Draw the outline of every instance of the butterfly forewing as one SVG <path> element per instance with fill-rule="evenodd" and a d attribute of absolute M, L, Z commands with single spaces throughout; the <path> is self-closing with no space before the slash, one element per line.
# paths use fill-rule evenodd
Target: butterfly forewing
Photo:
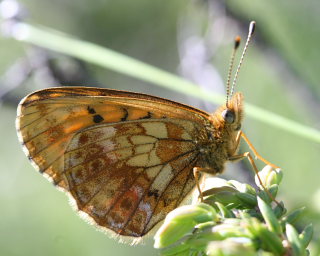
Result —
<path fill-rule="evenodd" d="M 146 95 L 105 89 L 69 87 L 48 89 L 31 94 L 21 102 L 18 110 L 17 127 L 19 137 L 29 158 L 39 170 L 57 185 L 70 193 L 76 202 L 78 208 L 89 216 L 101 227 L 113 230 L 115 233 L 126 236 L 141 237 L 147 233 L 172 210 L 177 207 L 195 185 L 192 175 L 192 170 L 199 158 L 198 140 L 206 140 L 205 126 L 208 116 L 205 112 L 171 101 Z"/>

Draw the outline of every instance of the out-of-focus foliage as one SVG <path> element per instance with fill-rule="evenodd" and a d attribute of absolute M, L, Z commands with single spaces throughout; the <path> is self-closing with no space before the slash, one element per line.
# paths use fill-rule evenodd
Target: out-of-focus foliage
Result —
<path fill-rule="evenodd" d="M 320 93 L 318 65 L 319 59 L 320 23 L 319 18 L 320 4 L 318 0 L 297 1 L 246 1 L 155 0 L 93 1 L 85 0 L 69 1 L 29 0 L 20 2 L 24 7 L 23 21 L 47 26 L 118 51 L 166 70 L 183 76 L 207 88 L 224 93 L 223 81 L 226 73 L 234 36 L 238 34 L 245 37 L 249 20 L 257 20 L 256 33 L 240 74 L 237 89 L 244 93 L 246 101 L 277 113 L 312 127 L 320 128 L 319 98 Z M 146 239 L 146 246 L 129 247 L 105 236 L 78 218 L 70 208 L 64 195 L 56 191 L 48 182 L 35 172 L 20 148 L 15 132 L 14 121 L 18 100 L 34 90 L 62 84 L 99 86 L 147 93 L 180 101 L 212 111 L 214 107 L 205 105 L 196 100 L 111 71 L 58 54 L 23 44 L 3 35 L 0 39 L 0 115 L 1 119 L 0 128 L 1 139 L 0 152 L 0 202 L 2 206 L 0 225 L 0 255 L 97 255 L 156 254 L 150 240 Z M 307 223 L 314 223 L 315 238 L 319 237 L 320 223 L 320 201 L 318 157 L 320 153 L 319 143 L 311 142 L 246 117 L 242 128 L 262 156 L 281 167 L 287 180 L 283 182 L 280 198 L 284 197 L 289 209 L 306 205 Z M 249 171 L 239 173 L 242 166 L 227 165 L 225 177 L 244 181 L 253 176 Z M 311 242 L 311 252 L 317 255 L 319 241 Z"/>
<path fill-rule="evenodd" d="M 156 234 L 154 247 L 160 250 L 161 255 L 208 255 L 212 256 L 263 255 L 289 255 L 300 256 L 309 255 L 307 247 L 313 235 L 313 229 L 311 224 L 305 227 L 299 235 L 294 225 L 298 226 L 297 220 L 303 215 L 304 209 L 298 209 L 288 214 L 282 202 L 273 205 L 273 201 L 276 197 L 283 174 L 280 169 L 275 170 L 267 166 L 258 173 L 266 190 L 256 191 L 251 185 L 232 180 L 228 181 L 217 178 L 212 178 L 210 189 L 203 192 L 205 202 L 192 205 L 183 206 L 174 210 L 168 214 L 163 224 Z M 256 175 L 256 185 L 262 187 Z"/>

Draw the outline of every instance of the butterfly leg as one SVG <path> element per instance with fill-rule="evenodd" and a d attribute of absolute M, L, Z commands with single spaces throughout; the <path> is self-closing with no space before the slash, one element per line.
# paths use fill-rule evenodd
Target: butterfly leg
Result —
<path fill-rule="evenodd" d="M 251 156 L 250 152 L 245 152 L 245 153 L 237 155 L 236 155 L 229 157 L 228 161 L 236 161 L 241 160 L 245 158 L 247 158 L 249 161 L 254 170 L 254 171 L 258 178 L 260 184 L 263 188 L 265 191 L 266 189 L 263 184 L 258 173 L 259 172 L 257 167 L 252 156 Z"/>
<path fill-rule="evenodd" d="M 201 202 L 203 202 L 203 196 L 200 188 L 199 173 L 201 169 L 200 167 L 194 167 L 193 169 L 193 173 L 196 183 L 196 184 L 199 194 Z"/>
<path fill-rule="evenodd" d="M 245 158 L 247 158 L 249 161 L 254 170 L 255 174 L 256 174 L 260 184 L 262 187 L 265 192 L 266 190 L 266 192 L 273 201 L 280 206 L 281 206 L 280 204 L 266 188 L 263 183 L 259 175 L 259 172 L 257 167 L 252 156 L 251 156 L 250 152 L 245 152 L 245 153 L 237 155 L 236 155 L 229 157 L 228 161 L 234 161 L 241 160 Z"/>
<path fill-rule="evenodd" d="M 200 188 L 200 182 L 199 177 L 200 172 L 205 173 L 210 173 L 208 174 L 216 173 L 212 168 L 208 168 L 194 167 L 193 169 L 193 173 L 196 183 L 197 188 L 199 193 L 200 201 L 203 202 L 204 200 L 203 201 L 203 196 L 202 192 Z"/>
<path fill-rule="evenodd" d="M 260 160 L 266 164 L 271 166 L 276 169 L 279 168 L 279 167 L 271 163 L 262 157 L 257 151 L 247 137 L 241 130 L 239 133 L 244 140 L 252 151 L 256 158 Z M 240 137 L 239 140 L 240 142 Z"/>

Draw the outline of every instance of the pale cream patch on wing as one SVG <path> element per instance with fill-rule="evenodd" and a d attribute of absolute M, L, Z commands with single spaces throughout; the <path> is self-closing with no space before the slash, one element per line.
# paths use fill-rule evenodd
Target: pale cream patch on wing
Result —
<path fill-rule="evenodd" d="M 159 194 L 163 194 L 162 193 L 165 189 L 174 176 L 173 170 L 170 164 L 166 164 L 161 170 L 157 177 L 156 177 L 149 190 L 152 191 L 156 190 L 160 191 Z"/>
<path fill-rule="evenodd" d="M 132 157 L 127 161 L 127 165 L 130 166 L 137 167 L 146 166 L 146 164 L 149 160 L 148 161 L 149 157 L 149 154 L 146 153 L 146 154 L 137 155 Z"/>
<path fill-rule="evenodd" d="M 155 144 L 147 144 L 143 145 L 139 145 L 135 147 L 135 150 L 136 154 L 148 153 L 149 152 L 153 149 L 154 145 Z"/>
<path fill-rule="evenodd" d="M 131 142 L 135 145 L 151 143 L 154 143 L 158 140 L 155 138 L 150 136 L 140 135 L 134 135 L 130 137 Z"/>
<path fill-rule="evenodd" d="M 123 148 L 125 149 L 120 149 L 113 152 L 111 152 L 112 155 L 112 153 L 117 157 L 118 161 L 119 159 L 120 161 L 128 158 L 134 154 L 134 152 L 132 148 Z M 109 157 L 109 154 L 107 154 L 107 157 Z"/>
<path fill-rule="evenodd" d="M 176 123 L 181 126 L 187 131 L 189 132 L 193 132 L 195 129 L 195 124 L 196 123 L 185 120 L 179 119 L 177 120 L 173 120 L 174 123 Z"/>
<path fill-rule="evenodd" d="M 192 134 L 195 132 L 195 123 L 188 121 L 179 119 L 177 120 L 170 120 L 170 122 L 175 124 L 181 127 L 183 127 L 183 133 L 181 134 L 181 138 L 187 140 L 192 140 L 193 138 Z"/>
<path fill-rule="evenodd" d="M 147 168 L 145 171 L 147 175 L 147 177 L 151 180 L 155 178 L 161 169 L 162 167 L 160 164 L 159 166 L 151 167 Z"/>
<path fill-rule="evenodd" d="M 166 124 L 162 122 L 146 122 L 141 124 L 145 130 L 147 135 L 153 136 L 157 138 L 168 138 L 168 134 Z"/>
<path fill-rule="evenodd" d="M 182 139 L 188 140 L 192 140 L 193 139 L 190 134 L 184 131 L 181 136 Z"/>
<path fill-rule="evenodd" d="M 150 136 L 138 135 L 134 135 L 136 136 L 131 136 L 131 140 L 134 145 L 138 145 L 135 149 L 135 153 L 136 155 L 132 157 L 127 161 L 127 165 L 132 166 L 137 166 L 141 167 L 145 166 L 146 167 L 160 164 L 161 163 L 161 159 L 157 156 L 155 148 L 155 144 L 157 141 L 157 139 Z"/>
<path fill-rule="evenodd" d="M 149 158 L 146 166 L 152 166 L 157 165 L 162 163 L 162 162 L 158 155 L 157 156 L 157 152 L 156 149 L 153 149 L 149 154 Z"/>
<path fill-rule="evenodd" d="M 117 144 L 119 148 L 131 147 L 132 145 L 129 140 L 129 136 L 125 135 L 127 136 L 120 136 L 113 138 L 113 139 L 115 143 L 116 144 Z"/>

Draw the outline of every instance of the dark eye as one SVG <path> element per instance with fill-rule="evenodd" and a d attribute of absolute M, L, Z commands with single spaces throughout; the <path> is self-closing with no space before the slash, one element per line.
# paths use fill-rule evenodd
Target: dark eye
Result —
<path fill-rule="evenodd" d="M 226 109 L 222 112 L 222 116 L 227 123 L 232 124 L 235 120 L 235 114 L 232 110 L 228 109 Z"/>

